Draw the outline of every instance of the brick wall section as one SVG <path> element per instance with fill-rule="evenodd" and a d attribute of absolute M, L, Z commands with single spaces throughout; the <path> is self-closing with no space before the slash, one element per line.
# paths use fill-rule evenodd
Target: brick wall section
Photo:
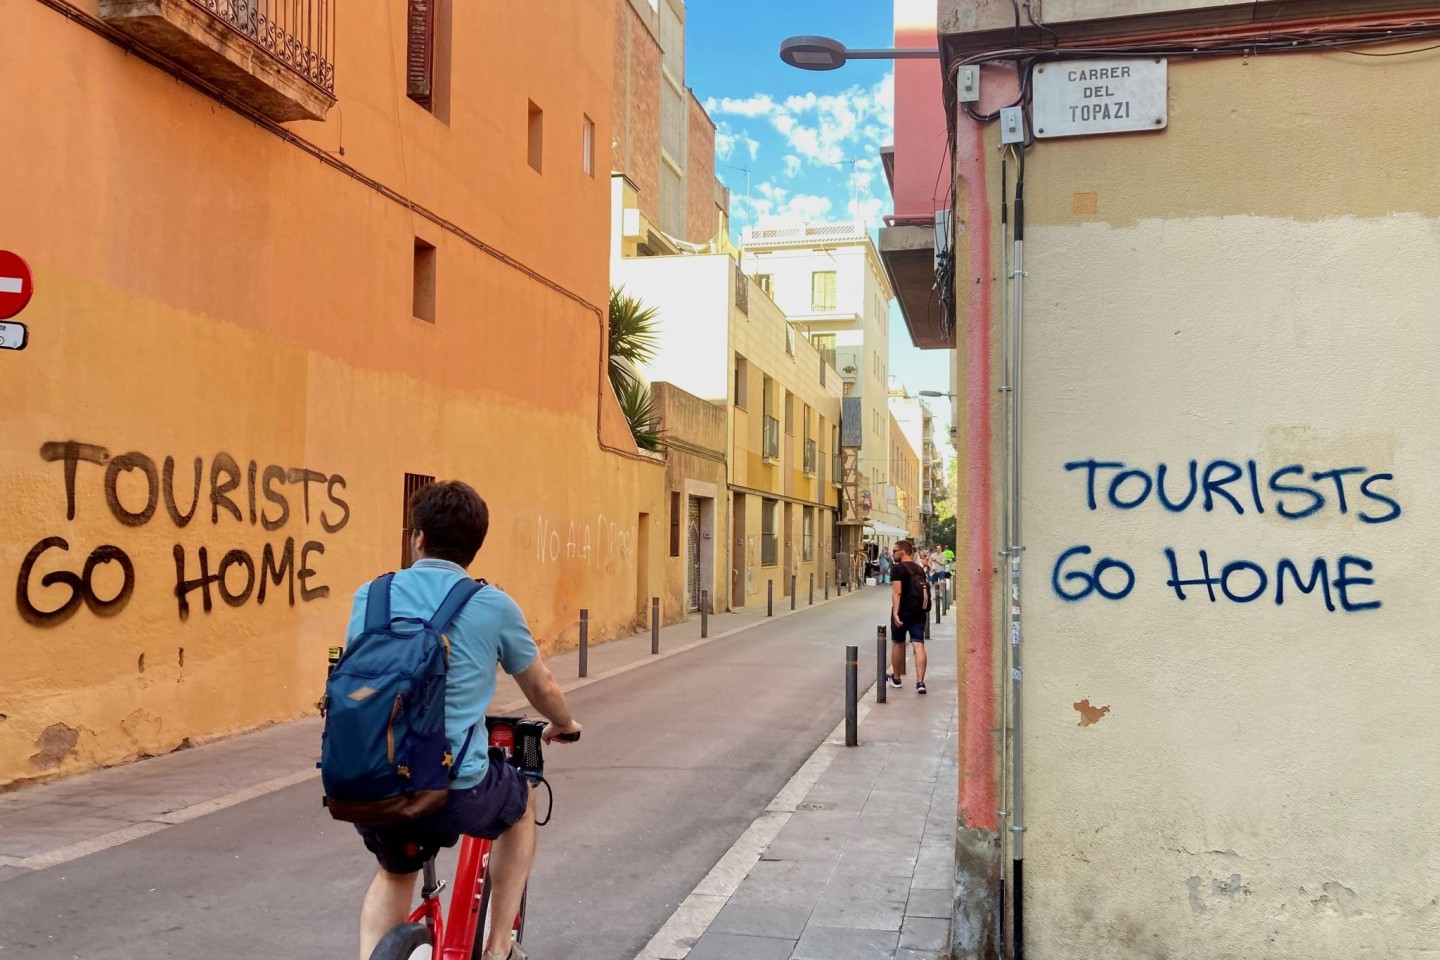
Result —
<path fill-rule="evenodd" d="M 717 219 L 714 198 L 715 158 L 715 126 L 692 92 L 688 90 L 688 136 L 686 165 L 687 195 L 686 240 L 699 243 L 711 240 L 717 229 Z"/>
<path fill-rule="evenodd" d="M 628 110 L 630 21 L 634 15 L 627 0 L 615 0 L 614 61 L 614 76 L 612 86 L 612 137 L 614 144 L 611 151 L 611 171 L 622 171 L 626 169 L 629 151 L 629 114 Z M 597 154 L 603 155 L 603 151 L 597 149 Z"/>
<path fill-rule="evenodd" d="M 628 87 L 625 94 L 629 119 L 624 171 L 639 189 L 639 209 L 655 223 L 659 222 L 660 133 L 659 108 L 662 57 L 659 43 L 626 2 L 623 11 L 628 29 Z"/>

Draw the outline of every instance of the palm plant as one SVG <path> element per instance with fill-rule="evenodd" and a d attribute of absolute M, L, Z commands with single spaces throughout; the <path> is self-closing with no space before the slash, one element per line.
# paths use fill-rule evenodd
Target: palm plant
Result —
<path fill-rule="evenodd" d="M 655 422 L 649 388 L 640 380 L 636 367 L 654 358 L 658 340 L 656 308 L 644 306 L 637 298 L 626 294 L 621 286 L 611 290 L 609 309 L 608 348 L 608 373 L 611 384 L 638 446 L 653 451 L 661 449 L 661 438 Z"/>

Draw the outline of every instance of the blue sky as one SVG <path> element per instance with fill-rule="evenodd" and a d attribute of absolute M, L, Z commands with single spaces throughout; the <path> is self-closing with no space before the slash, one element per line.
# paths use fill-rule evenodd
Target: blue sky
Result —
<path fill-rule="evenodd" d="M 820 72 L 798 70 L 781 63 L 777 52 L 782 39 L 803 33 L 830 36 L 853 48 L 893 46 L 893 5 L 886 0 L 688 0 L 686 18 L 686 80 L 717 126 L 716 173 L 731 190 L 732 221 L 737 239 L 744 226 L 780 221 L 864 219 L 873 231 L 893 206 L 878 155 L 879 147 L 893 142 L 893 64 L 888 61 L 851 61 L 839 70 Z M 911 344 L 897 307 L 891 307 L 890 370 L 914 393 L 921 389 L 949 390 L 949 351 L 918 351 Z M 940 419 L 950 422 L 949 401 L 932 399 L 930 405 Z"/>

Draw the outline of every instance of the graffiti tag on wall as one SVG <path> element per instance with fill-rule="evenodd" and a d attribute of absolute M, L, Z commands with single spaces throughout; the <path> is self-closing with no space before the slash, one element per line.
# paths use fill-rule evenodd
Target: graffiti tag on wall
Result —
<path fill-rule="evenodd" d="M 158 464 L 156 458 L 134 451 L 112 457 L 103 446 L 73 441 L 43 443 L 39 454 L 44 461 L 62 465 L 67 521 L 76 519 L 76 492 L 78 483 L 100 483 L 110 515 L 126 528 L 165 522 L 159 510 L 176 530 L 207 523 L 215 529 L 235 522 L 275 533 L 301 517 L 307 526 L 314 516 L 326 534 L 336 534 L 350 522 L 350 507 L 341 494 L 347 483 L 342 475 L 249 461 L 244 467 L 229 453 L 217 453 L 207 464 L 196 456 L 187 471 L 170 455 Z M 288 604 L 303 603 L 329 596 L 329 587 L 317 581 L 316 559 L 326 552 L 323 540 L 287 538 L 265 543 L 258 557 L 244 549 L 199 547 L 192 553 L 180 542 L 172 547 L 175 570 L 173 591 L 180 620 L 188 618 L 194 600 L 209 614 L 216 598 L 230 607 L 266 603 L 270 588 L 284 588 Z M 72 545 L 62 536 L 46 536 L 28 551 L 17 574 L 16 603 L 22 618 L 36 626 L 58 626 L 84 606 L 98 616 L 113 616 L 125 608 L 136 589 L 136 567 L 124 548 L 104 543 L 91 550 L 78 571 L 59 569 L 39 577 L 38 588 L 61 586 L 70 591 L 63 602 L 43 608 L 35 595 L 34 568 L 51 550 L 68 554 Z M 111 563 L 117 565 L 121 584 L 111 596 L 99 597 L 95 584 L 96 570 Z"/>
<path fill-rule="evenodd" d="M 627 561 L 631 554 L 632 534 L 601 514 L 594 524 L 572 520 L 567 523 L 555 524 L 543 516 L 538 516 L 536 524 L 535 559 L 542 564 L 570 561 L 588 564 L 593 562 L 601 564 L 605 569 L 612 569 L 615 564 Z"/>
<path fill-rule="evenodd" d="M 1326 514 L 1353 519 L 1358 529 L 1393 522 L 1403 515 L 1392 488 L 1394 475 L 1354 465 L 1314 470 L 1300 463 L 1264 469 L 1254 460 L 1215 459 L 1203 465 L 1192 459 L 1183 468 L 1161 463 L 1152 470 L 1116 460 L 1087 459 L 1064 463 L 1064 470 L 1079 477 L 1088 511 L 1150 509 L 1167 516 L 1192 512 L 1258 517 L 1269 514 L 1295 523 Z M 1207 549 L 1182 549 L 1167 545 L 1156 559 L 1157 578 L 1178 602 L 1206 599 L 1246 605 L 1269 598 L 1277 607 L 1306 596 L 1330 612 L 1362 612 L 1383 606 L 1370 591 L 1375 585 L 1373 561 L 1356 553 L 1263 561 L 1242 557 L 1215 557 Z M 1117 602 L 1130 596 L 1142 579 L 1128 560 L 1096 555 L 1090 544 L 1077 544 L 1060 553 L 1052 569 L 1051 588 L 1060 599 L 1077 602 L 1093 596 Z"/>

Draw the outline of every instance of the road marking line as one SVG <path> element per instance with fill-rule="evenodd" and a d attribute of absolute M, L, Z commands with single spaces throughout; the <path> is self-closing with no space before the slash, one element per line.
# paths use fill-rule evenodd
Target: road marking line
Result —
<path fill-rule="evenodd" d="M 318 777 L 317 770 L 308 769 L 159 815 L 98 836 L 22 858 L 0 857 L 0 866 L 12 866 L 32 871 L 44 869 L 68 862 L 156 833 L 160 831 Z"/>
<path fill-rule="evenodd" d="M 23 287 L 23 279 L 21 278 L 0 276 L 0 293 L 21 294 Z"/>
<path fill-rule="evenodd" d="M 634 960 L 685 960 L 695 943 L 705 932 L 780 831 L 796 812 L 798 806 L 842 750 L 845 724 L 843 719 L 831 732 L 773 799 L 677 908 L 636 956 Z M 863 702 L 857 705 L 857 718 L 863 721 L 870 704 Z"/>
<path fill-rule="evenodd" d="M 227 808 L 319 777 L 319 770 L 313 768 L 277 778 L 206 801 L 156 816 L 151 820 L 168 826 L 180 824 Z"/>
<path fill-rule="evenodd" d="M 29 870 L 41 870 L 74 860 L 133 840 L 166 829 L 167 825 L 153 821 L 143 821 L 104 834 L 24 858 L 14 865 Z"/>

